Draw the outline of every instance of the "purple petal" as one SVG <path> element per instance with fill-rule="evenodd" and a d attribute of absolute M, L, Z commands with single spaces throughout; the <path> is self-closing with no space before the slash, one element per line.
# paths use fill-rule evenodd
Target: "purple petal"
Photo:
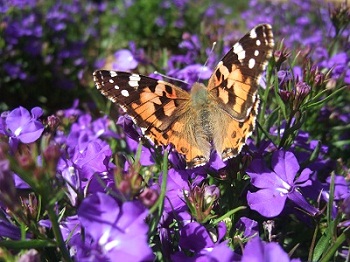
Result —
<path fill-rule="evenodd" d="M 43 124 L 38 121 L 34 120 L 32 121 L 31 121 L 25 125 L 23 127 L 20 133 L 17 137 L 22 143 L 31 143 L 35 141 L 40 137 L 44 130 L 44 128 Z"/>
<path fill-rule="evenodd" d="M 258 228 L 258 223 L 255 221 L 246 217 L 241 217 L 237 223 L 236 225 L 236 229 L 239 231 L 244 231 L 243 237 L 247 238 L 259 233 Z"/>
<path fill-rule="evenodd" d="M 21 232 L 19 228 L 12 224 L 6 221 L 4 221 L 0 220 L 0 236 L 5 238 L 9 238 L 13 240 L 20 240 L 21 238 Z"/>
<path fill-rule="evenodd" d="M 250 175 L 256 174 L 257 175 L 262 175 L 264 174 L 269 175 L 273 172 L 271 170 L 267 168 L 265 163 L 263 159 L 254 159 L 251 164 L 247 170 L 247 174 Z"/>
<path fill-rule="evenodd" d="M 280 150 L 275 152 L 272 157 L 272 165 L 275 172 L 275 173 L 279 176 L 290 185 L 293 185 L 293 182 L 296 175 L 300 168 L 298 162 L 296 158 L 292 152 L 284 151 Z"/>
<path fill-rule="evenodd" d="M 289 262 L 290 260 L 287 253 L 276 243 L 266 243 L 262 241 L 259 237 L 255 237 L 248 242 L 244 250 L 241 262 Z"/>
<path fill-rule="evenodd" d="M 273 243 L 267 243 L 264 248 L 264 261 L 269 262 L 289 262 L 290 260 L 288 254 L 283 250 L 281 246 L 280 247 L 277 243 L 271 242 Z"/>
<path fill-rule="evenodd" d="M 98 242 L 99 238 L 104 234 L 105 230 L 110 231 L 111 226 L 114 225 L 119 215 L 120 211 L 119 205 L 117 203 L 112 197 L 107 195 L 103 193 L 97 193 L 84 199 L 80 206 L 78 210 L 78 217 L 82 225 L 86 228 L 88 233 L 92 236 L 94 240 Z"/>
<path fill-rule="evenodd" d="M 197 222 L 191 222 L 183 227 L 180 232 L 180 237 L 179 246 L 184 249 L 187 249 L 193 252 L 198 252 L 204 248 L 211 247 L 215 246 L 206 228 Z"/>
<path fill-rule="evenodd" d="M 250 192 L 247 193 L 247 201 L 250 208 L 258 212 L 262 215 L 266 217 L 274 217 L 280 214 L 282 211 L 284 207 L 287 196 L 286 194 L 281 194 L 279 191 L 271 189 L 262 189 L 254 193 Z"/>
<path fill-rule="evenodd" d="M 337 175 L 339 176 L 335 176 L 334 181 L 334 199 L 337 200 L 341 200 L 345 198 L 348 194 L 350 191 L 349 183 L 346 181 L 345 177 L 341 176 Z M 328 177 L 326 181 L 328 184 L 328 188 L 331 182 L 331 177 Z"/>
<path fill-rule="evenodd" d="M 219 157 L 218 153 L 215 151 L 214 150 L 211 154 L 209 162 L 210 167 L 216 170 L 218 170 L 225 167 L 227 165 L 222 161 L 221 157 Z"/>
<path fill-rule="evenodd" d="M 32 119 L 28 110 L 20 106 L 20 107 L 13 110 L 9 113 L 6 119 L 6 124 L 9 129 L 16 135 L 16 130 L 26 124 Z M 21 130 L 17 131 L 18 132 Z"/>
<path fill-rule="evenodd" d="M 296 178 L 295 183 L 302 183 L 307 181 L 308 179 L 309 181 L 310 175 L 314 172 L 308 168 L 305 168 L 301 173 L 297 179 Z"/>
<path fill-rule="evenodd" d="M 188 180 L 188 176 L 186 171 L 177 171 L 174 169 L 170 169 L 168 172 L 167 190 L 164 205 L 164 210 L 167 212 L 171 212 L 174 210 L 180 210 L 186 206 L 186 204 L 184 200 L 183 193 L 184 190 L 189 190 Z"/>
<path fill-rule="evenodd" d="M 118 51 L 115 54 L 116 63 L 113 63 L 113 69 L 116 70 L 124 71 L 128 71 L 137 67 L 138 63 L 131 52 L 128 50 L 126 49 L 122 49 Z"/>
<path fill-rule="evenodd" d="M 136 235 L 142 234 L 146 234 L 148 230 L 148 227 L 144 226 L 142 222 L 146 219 L 148 212 L 145 208 L 140 202 L 136 201 L 131 201 L 133 202 L 125 202 L 122 207 L 122 211 L 121 213 L 122 215 L 119 219 L 117 225 L 120 228 L 124 229 L 128 228 L 128 234 L 132 233 L 132 232 L 136 233 Z"/>
<path fill-rule="evenodd" d="M 17 137 L 21 142 L 26 143 L 30 143 L 36 141 L 41 135 L 44 130 L 44 126 L 41 122 L 36 120 L 36 118 L 32 118 L 28 110 L 22 107 L 20 107 L 15 109 L 9 113 L 6 119 L 6 124 L 13 134 L 13 136 Z M 32 110 L 36 116 L 40 115 L 40 108 L 37 107 L 32 109 Z"/>
<path fill-rule="evenodd" d="M 313 216 L 317 214 L 319 210 L 308 203 L 305 199 L 300 192 L 296 191 L 294 191 L 288 194 L 288 198 L 292 201 L 298 206 L 300 207 L 307 212 Z"/>
<path fill-rule="evenodd" d="M 31 113 L 34 119 L 36 119 L 40 118 L 43 114 L 43 110 L 39 107 L 35 107 L 31 109 Z"/>
<path fill-rule="evenodd" d="M 246 245 L 244 250 L 241 262 L 262 262 L 264 261 L 263 244 L 259 237 L 255 237 L 249 241 Z"/>
<path fill-rule="evenodd" d="M 217 228 L 218 234 L 217 239 L 218 237 L 218 241 L 220 241 L 225 237 L 227 230 L 225 222 L 221 221 L 218 225 Z"/>
<path fill-rule="evenodd" d="M 275 189 L 280 188 L 282 192 L 282 190 L 287 192 L 289 190 L 290 186 L 282 180 L 279 176 L 274 173 L 269 173 L 271 174 L 266 174 L 258 175 L 254 174 L 250 175 L 251 179 L 251 182 L 255 187 L 260 188 L 266 188 Z"/>
<path fill-rule="evenodd" d="M 228 262 L 240 260 L 238 256 L 232 251 L 228 245 L 228 241 L 224 241 L 217 245 L 212 249 L 211 248 L 206 252 L 201 252 L 204 253 L 205 260 L 203 257 L 203 262 L 206 261 L 213 261 Z M 195 260 L 198 261 L 200 260 Z"/>

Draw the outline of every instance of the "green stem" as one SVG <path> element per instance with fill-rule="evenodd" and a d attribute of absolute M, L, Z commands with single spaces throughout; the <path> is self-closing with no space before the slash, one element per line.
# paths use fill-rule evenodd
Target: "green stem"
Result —
<path fill-rule="evenodd" d="M 232 210 L 231 210 L 222 216 L 218 218 L 213 221 L 214 224 L 217 224 L 222 221 L 227 217 L 231 216 L 231 215 L 236 213 L 237 212 L 241 210 L 243 210 L 247 208 L 246 206 L 241 206 L 236 208 Z"/>
<path fill-rule="evenodd" d="M 317 225 L 316 225 L 315 229 L 311 243 L 309 251 L 308 260 L 308 261 L 312 261 L 313 257 L 313 255 L 315 247 L 316 240 L 318 232 L 318 228 L 319 229 Z"/>
<path fill-rule="evenodd" d="M 68 251 L 65 243 L 62 236 L 61 231 L 59 227 L 58 218 L 52 205 L 48 205 L 47 211 L 51 222 L 54 235 L 57 242 L 62 255 L 62 257 L 63 261 L 70 262 L 72 261 L 70 255 Z"/>
<path fill-rule="evenodd" d="M 333 244 L 324 254 L 325 254 L 320 261 L 321 262 L 333 261 L 332 260 L 332 258 L 335 252 L 337 251 L 344 241 L 346 241 L 348 233 L 349 233 L 350 227 L 347 227 L 343 232 L 337 239 Z"/>
<path fill-rule="evenodd" d="M 168 152 L 166 149 L 164 152 L 162 167 L 162 178 L 161 191 L 157 201 L 150 210 L 150 213 L 154 213 L 158 208 L 158 217 L 156 221 L 154 221 L 154 226 L 157 226 L 161 217 L 163 211 L 165 194 L 166 194 L 166 190 L 168 171 Z"/>

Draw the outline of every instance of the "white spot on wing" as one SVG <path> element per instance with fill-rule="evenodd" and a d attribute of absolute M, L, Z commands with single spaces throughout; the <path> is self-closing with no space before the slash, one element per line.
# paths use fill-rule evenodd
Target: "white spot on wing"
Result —
<path fill-rule="evenodd" d="M 260 40 L 256 40 L 256 45 L 259 46 L 261 45 L 261 41 Z"/>
<path fill-rule="evenodd" d="M 136 74 L 131 74 L 133 75 L 130 75 L 128 84 L 132 87 L 137 88 L 139 86 L 138 83 L 141 79 L 140 75 Z"/>
<path fill-rule="evenodd" d="M 254 53 L 255 56 L 258 56 L 259 55 L 259 51 L 257 50 L 255 50 Z"/>
<path fill-rule="evenodd" d="M 121 95 L 125 97 L 129 97 L 129 92 L 128 91 L 124 89 L 124 90 L 121 91 Z"/>
<path fill-rule="evenodd" d="M 113 77 L 117 76 L 117 73 L 114 71 L 110 71 L 110 76 Z"/>
<path fill-rule="evenodd" d="M 113 79 L 109 79 L 110 84 L 111 83 L 114 83 L 114 80 Z"/>
<path fill-rule="evenodd" d="M 245 51 L 240 43 L 236 43 L 233 47 L 233 51 L 236 55 L 237 53 L 238 58 L 240 61 L 244 59 L 245 57 Z"/>
<path fill-rule="evenodd" d="M 250 38 L 255 39 L 257 36 L 255 29 L 254 29 L 250 31 Z"/>
<path fill-rule="evenodd" d="M 251 58 L 248 63 L 248 67 L 251 69 L 254 68 L 255 64 L 255 59 Z"/>
<path fill-rule="evenodd" d="M 131 81 L 140 81 L 141 79 L 140 75 L 136 74 L 132 74 L 132 76 L 131 74 L 129 78 L 130 80 Z"/>
<path fill-rule="evenodd" d="M 115 85 L 114 88 L 118 90 L 119 89 L 121 88 L 117 85 Z"/>

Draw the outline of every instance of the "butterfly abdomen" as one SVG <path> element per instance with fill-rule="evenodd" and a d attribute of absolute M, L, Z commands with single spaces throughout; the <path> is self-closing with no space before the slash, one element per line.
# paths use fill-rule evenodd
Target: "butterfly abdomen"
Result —
<path fill-rule="evenodd" d="M 195 83 L 191 89 L 191 107 L 195 112 L 192 113 L 196 116 L 196 124 L 198 128 L 198 132 L 202 133 L 202 134 L 208 142 L 211 142 L 213 134 L 213 130 L 211 118 L 211 112 L 213 108 L 211 103 L 213 102 L 209 97 L 208 90 L 203 84 L 199 83 Z"/>

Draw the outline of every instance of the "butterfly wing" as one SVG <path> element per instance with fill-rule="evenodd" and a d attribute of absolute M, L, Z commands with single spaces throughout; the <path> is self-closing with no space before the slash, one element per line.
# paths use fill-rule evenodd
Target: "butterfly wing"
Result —
<path fill-rule="evenodd" d="M 213 98 L 217 100 L 218 106 L 233 118 L 240 122 L 244 122 L 250 113 L 256 100 L 258 99 L 257 91 L 259 82 L 262 74 L 265 69 L 269 59 L 271 58 L 274 45 L 273 35 L 271 26 L 267 24 L 261 24 L 254 28 L 237 42 L 218 64 L 213 74 L 209 80 L 208 89 Z"/>
<path fill-rule="evenodd" d="M 167 82 L 142 75 L 120 72 L 103 70 L 99 70 L 94 72 L 93 76 L 98 90 L 113 102 L 118 104 L 133 120 L 141 129 L 144 135 L 152 141 L 156 145 L 165 145 L 172 144 L 179 153 L 183 154 L 189 167 L 193 167 L 201 164 L 205 161 L 202 155 L 209 156 L 210 150 L 210 146 L 205 148 L 197 140 L 193 138 L 195 131 L 192 124 L 193 118 L 189 104 L 189 93 Z"/>
<path fill-rule="evenodd" d="M 226 160 L 235 156 L 239 153 L 254 129 L 256 117 L 258 110 L 259 99 L 258 94 L 258 85 L 262 74 L 265 69 L 269 59 L 272 57 L 274 43 L 272 30 L 270 25 L 266 24 L 262 24 L 254 28 L 236 43 L 228 53 L 223 58 L 219 63 L 209 81 L 208 88 L 211 98 L 216 101 L 217 106 L 221 109 L 213 115 L 213 121 L 221 120 L 213 124 L 213 142 L 216 149 L 221 155 L 222 159 Z"/>

